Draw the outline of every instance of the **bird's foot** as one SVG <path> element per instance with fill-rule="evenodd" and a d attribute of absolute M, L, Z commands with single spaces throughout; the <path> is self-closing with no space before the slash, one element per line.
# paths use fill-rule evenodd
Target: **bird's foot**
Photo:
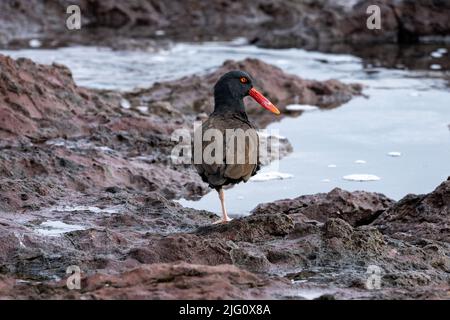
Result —
<path fill-rule="evenodd" d="M 227 216 L 227 217 L 221 219 L 214 222 L 213 224 L 217 224 L 226 223 L 230 222 L 232 219 Z"/>

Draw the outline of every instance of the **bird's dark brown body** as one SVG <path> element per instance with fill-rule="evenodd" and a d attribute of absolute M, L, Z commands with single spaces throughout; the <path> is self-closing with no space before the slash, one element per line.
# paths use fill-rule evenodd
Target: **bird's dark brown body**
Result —
<path fill-rule="evenodd" d="M 244 97 L 250 96 L 254 99 L 263 107 L 274 113 L 279 114 L 278 109 L 266 98 L 253 87 L 253 81 L 250 75 L 242 71 L 231 71 L 222 76 L 214 87 L 214 111 L 195 133 L 193 146 L 194 164 L 201 178 L 213 188 L 218 191 L 221 203 L 223 218 L 218 222 L 226 222 L 232 220 L 228 217 L 225 205 L 223 186 L 249 180 L 259 169 L 259 139 L 256 131 L 248 119 L 243 101 Z M 210 149 L 212 142 L 214 147 Z M 223 148 L 217 147 L 223 144 Z"/>
<path fill-rule="evenodd" d="M 219 164 L 215 163 L 211 164 L 203 163 L 195 165 L 198 172 L 204 182 L 208 183 L 210 187 L 218 190 L 226 185 L 239 183 L 243 181 L 246 182 L 259 170 L 259 139 L 256 130 L 246 117 L 236 114 L 231 113 L 217 114 L 212 114 L 202 125 L 202 132 L 206 132 L 209 129 L 216 129 L 220 131 L 224 137 L 223 142 L 223 163 Z M 227 162 L 226 155 L 233 147 L 233 154 L 238 154 L 238 141 L 232 144 L 226 138 L 226 129 L 232 130 L 241 129 L 248 134 L 245 140 L 245 148 L 244 163 L 237 163 L 237 161 Z M 202 152 L 209 143 L 209 141 L 202 144 Z M 256 162 L 251 160 L 256 158 Z"/>

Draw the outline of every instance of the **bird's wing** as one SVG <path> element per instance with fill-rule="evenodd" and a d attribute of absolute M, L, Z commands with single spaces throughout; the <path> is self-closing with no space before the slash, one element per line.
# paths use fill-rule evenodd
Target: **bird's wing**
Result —
<path fill-rule="evenodd" d="M 235 180 L 241 179 L 247 181 L 253 174 L 259 162 L 259 139 L 256 131 L 250 124 L 246 123 L 243 126 L 241 121 L 239 128 L 243 130 L 238 134 L 238 139 L 231 135 L 225 138 L 225 146 L 226 152 L 230 152 L 234 157 L 229 157 L 224 159 L 225 165 L 226 167 L 224 173 L 226 177 Z M 243 137 L 239 135 L 243 133 Z"/>
<path fill-rule="evenodd" d="M 214 129 L 219 130 L 223 138 L 222 163 L 206 163 L 203 161 L 195 166 L 202 179 L 212 187 L 217 188 L 229 183 L 237 183 L 241 181 L 246 181 L 256 172 L 259 167 L 259 139 L 256 131 L 248 121 L 243 121 L 239 118 L 210 117 L 202 126 L 203 135 L 209 129 Z M 209 154 L 210 149 L 206 149 L 212 141 L 202 141 L 202 152 Z M 243 133 L 246 141 L 242 141 L 241 137 L 237 139 L 233 134 L 235 132 L 239 135 Z M 227 129 L 237 129 L 241 129 L 241 133 L 234 131 L 227 131 Z M 231 142 L 235 139 L 234 143 Z"/>

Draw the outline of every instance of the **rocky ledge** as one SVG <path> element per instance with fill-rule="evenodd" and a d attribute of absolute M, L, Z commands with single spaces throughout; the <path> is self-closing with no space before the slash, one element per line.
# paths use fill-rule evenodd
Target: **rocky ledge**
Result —
<path fill-rule="evenodd" d="M 0 298 L 131 299 L 135 298 L 156 299 L 186 298 L 203 299 L 238 299 L 255 298 L 288 299 L 318 298 L 325 299 L 393 299 L 448 299 L 450 291 L 450 245 L 448 241 L 450 178 L 429 194 L 420 196 L 408 196 L 396 203 L 380 194 L 364 192 L 348 192 L 338 189 L 324 194 L 308 195 L 258 206 L 250 216 L 236 219 L 226 225 L 210 225 L 211 215 L 206 212 L 184 209 L 167 200 L 152 198 L 148 200 L 120 206 L 120 214 L 98 212 L 92 208 L 65 213 L 61 211 L 52 213 L 52 218 L 57 217 L 68 223 L 89 221 L 90 225 L 83 230 L 68 232 L 56 237 L 41 236 L 31 230 L 36 229 L 35 221 L 19 224 L 17 219 L 3 217 L 0 224 L 1 252 Z M 70 265 L 78 265 L 82 271 L 81 288 L 77 290 L 67 290 L 65 269 Z M 204 221 L 202 225 L 197 224 L 201 216 Z"/>

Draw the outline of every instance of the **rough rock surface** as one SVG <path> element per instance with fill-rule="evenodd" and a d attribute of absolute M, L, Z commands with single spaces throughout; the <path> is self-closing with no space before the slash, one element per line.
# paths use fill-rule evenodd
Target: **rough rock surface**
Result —
<path fill-rule="evenodd" d="M 39 226 L 32 220 L 19 226 L 15 220 L 2 219 L 0 269 L 3 274 L 0 278 L 0 298 L 73 298 L 94 299 L 145 298 L 149 299 L 186 298 L 301 298 L 314 291 L 318 297 L 349 298 L 448 298 L 450 265 L 450 244 L 444 239 L 436 240 L 423 238 L 421 234 L 399 237 L 376 224 L 353 226 L 339 218 L 320 216 L 321 222 L 313 219 L 295 220 L 284 214 L 253 214 L 248 217 L 238 218 L 225 225 L 211 225 L 207 214 L 192 210 L 192 214 L 203 215 L 207 225 L 197 227 L 191 222 L 185 224 L 185 231 L 171 227 L 147 232 L 161 221 L 146 212 L 148 205 L 141 207 L 124 206 L 120 214 L 97 212 L 90 209 L 69 212 L 52 212 L 51 217 L 62 218 L 64 222 L 86 221 L 92 225 L 87 229 L 65 233 L 59 236 L 49 237 L 33 231 Z M 65 267 L 76 264 L 84 271 L 80 290 L 70 291 L 65 286 Z M 449 185 L 445 184 L 426 197 L 437 198 L 449 190 Z M 373 290 L 371 279 L 373 275 L 380 277 L 381 289 Z M 162 214 L 166 220 L 178 221 L 176 215 Z M 324 204 L 323 211 L 333 213 L 328 207 Z M 436 226 L 443 221 L 435 221 Z"/>
<path fill-rule="evenodd" d="M 231 265 L 207 266 L 182 263 L 178 264 L 158 264 L 142 265 L 136 268 L 117 275 L 96 274 L 84 278 L 81 283 L 82 290 L 67 291 L 65 280 L 48 286 L 33 282 L 21 283 L 15 283 L 9 280 L 0 280 L 0 294 L 1 298 L 20 299 L 96 299 L 157 299 L 197 299 L 266 299 L 271 297 L 287 285 L 287 281 L 273 280 L 258 276 Z"/>
<path fill-rule="evenodd" d="M 260 204 L 251 212 L 255 214 L 272 214 L 281 213 L 296 216 L 303 216 L 309 219 L 324 222 L 330 218 L 339 218 L 344 220 L 353 226 L 368 224 L 374 220 L 382 213 L 395 203 L 394 201 L 381 194 L 358 191 L 350 192 L 337 188 L 327 193 L 322 193 L 311 195 L 306 195 L 293 199 L 278 200 L 271 203 Z"/>
<path fill-rule="evenodd" d="M 373 224 L 380 228 L 386 233 L 392 236 L 402 238 L 425 239 L 450 243 L 450 176 L 449 179 L 437 187 L 432 193 L 424 195 L 408 195 L 393 206 L 376 219 Z"/>
<path fill-rule="evenodd" d="M 41 37 L 46 45 L 60 45 L 68 42 L 87 43 L 102 43 L 118 47 L 127 38 L 133 37 L 141 39 L 138 45 L 154 45 L 154 40 L 163 37 L 186 40 L 225 39 L 244 36 L 254 43 L 265 46 L 276 47 L 309 46 L 316 47 L 322 44 L 341 42 L 370 43 L 387 41 L 396 42 L 412 42 L 423 36 L 444 36 L 450 34 L 450 23 L 448 19 L 450 5 L 447 1 L 371 0 L 341 1 L 328 0 L 312 1 L 269 1 L 265 0 L 247 1 L 234 1 L 180 0 L 167 2 L 160 0 L 133 1 L 101 0 L 61 0 L 48 2 L 35 0 L 1 1 L 0 8 L 0 17 L 3 26 L 0 43 L 13 45 L 23 39 Z M 81 7 L 83 26 L 81 30 L 68 31 L 64 22 L 67 18 L 66 7 L 75 3 Z M 365 26 L 368 16 L 366 12 L 368 5 L 377 5 L 381 8 L 382 30 L 370 30 Z M 127 45 L 135 45 L 129 40 Z"/>

